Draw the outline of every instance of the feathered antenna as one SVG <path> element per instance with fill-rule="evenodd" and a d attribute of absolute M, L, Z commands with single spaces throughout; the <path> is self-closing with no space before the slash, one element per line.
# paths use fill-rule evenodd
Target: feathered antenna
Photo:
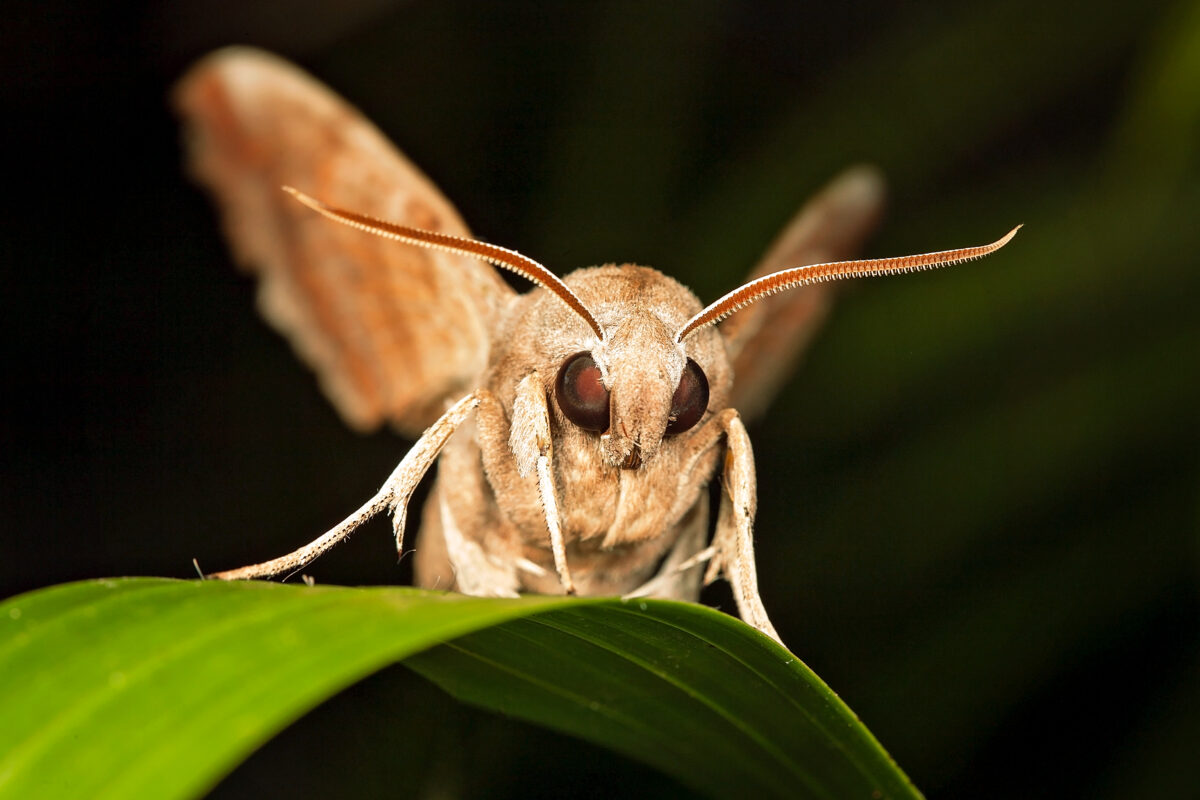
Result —
<path fill-rule="evenodd" d="M 515 251 L 480 241 L 406 226 L 381 220 L 365 215 L 330 206 L 290 186 L 281 187 L 304 205 L 337 222 L 386 238 L 414 245 L 478 258 L 497 266 L 511 271 L 551 291 L 587 322 L 598 338 L 604 340 L 604 333 L 596 319 L 574 292 L 557 276 L 541 264 Z"/>
<path fill-rule="evenodd" d="M 845 261 L 797 267 L 770 274 L 749 283 L 727 294 L 691 318 L 676 334 L 676 342 L 681 343 L 690 335 L 703 327 L 716 323 L 757 300 L 794 287 L 825 281 L 898 274 L 933 269 L 977 259 L 989 255 L 1007 244 L 1022 226 L 1018 225 L 1000 239 L 988 245 L 884 259 Z"/>

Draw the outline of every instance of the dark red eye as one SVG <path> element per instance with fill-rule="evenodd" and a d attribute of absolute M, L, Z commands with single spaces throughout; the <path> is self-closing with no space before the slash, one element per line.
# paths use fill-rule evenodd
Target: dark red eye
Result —
<path fill-rule="evenodd" d="M 581 352 L 570 357 L 563 364 L 558 373 L 555 386 L 556 400 L 564 415 L 573 423 L 583 429 L 599 432 L 607 430 L 609 426 L 609 391 L 602 383 L 600 370 L 589 353 Z"/>
<path fill-rule="evenodd" d="M 689 358 L 681 375 L 680 382 L 673 396 L 669 420 L 665 434 L 675 434 L 689 430 L 702 418 L 707 408 L 709 397 L 709 386 L 705 375 L 697 363 Z"/>

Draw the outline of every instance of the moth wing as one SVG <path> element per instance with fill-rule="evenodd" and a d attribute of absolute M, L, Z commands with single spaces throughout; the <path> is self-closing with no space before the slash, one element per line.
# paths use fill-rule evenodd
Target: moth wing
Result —
<path fill-rule="evenodd" d="M 755 419 L 765 411 L 829 312 L 835 294 L 832 284 L 817 284 L 766 298 L 738 312 L 719 326 L 733 362 L 734 378 L 731 404 L 744 419 Z M 885 193 L 883 177 L 875 168 L 860 166 L 846 170 L 801 208 L 777 238 L 745 282 L 782 270 L 799 266 L 853 258 L 882 215 Z"/>
<path fill-rule="evenodd" d="M 455 210 L 428 179 L 352 106 L 295 66 L 270 54 L 247 48 L 229 48 L 205 57 L 176 85 L 173 100 L 184 121 L 189 166 L 195 177 L 213 193 L 238 263 L 259 277 L 258 300 L 261 313 L 288 338 L 298 354 L 317 374 L 322 389 L 348 424 L 360 430 L 374 429 L 386 420 L 407 434 L 417 434 L 444 412 L 446 401 L 467 392 L 486 362 L 490 322 L 513 293 L 489 265 L 474 259 L 398 244 L 322 219 L 280 190 L 289 184 L 329 204 L 415 227 L 461 236 L 471 235 Z"/>

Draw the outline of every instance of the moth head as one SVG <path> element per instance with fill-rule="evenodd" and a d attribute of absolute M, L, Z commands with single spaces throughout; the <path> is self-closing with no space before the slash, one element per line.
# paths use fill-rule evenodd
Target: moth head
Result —
<path fill-rule="evenodd" d="M 586 297 L 607 295 L 633 299 L 624 303 L 595 302 L 606 336 L 589 349 L 568 350 L 558 363 L 551 393 L 563 423 L 596 438 L 606 461 L 612 466 L 634 470 L 654 457 L 662 443 L 695 429 L 708 411 L 710 397 L 723 404 L 727 393 L 729 369 L 723 346 L 716 335 L 683 345 L 674 340 L 675 330 L 700 304 L 682 285 L 654 270 L 629 265 L 582 270 L 569 279 Z M 710 389 L 710 381 L 716 381 L 715 395 Z"/>
<path fill-rule="evenodd" d="M 583 351 L 566 358 L 555 380 L 555 400 L 565 417 L 578 428 L 599 434 L 605 454 L 613 465 L 635 470 L 657 450 L 661 438 L 683 433 L 695 427 L 707 410 L 710 393 L 708 381 L 701 367 L 693 359 L 687 359 L 677 382 L 666 403 L 650 395 L 662 384 L 653 380 L 637 383 L 638 373 L 615 371 L 626 377 L 625 383 L 632 391 L 620 393 L 615 404 L 610 390 L 604 384 L 600 370 L 591 353 Z"/>

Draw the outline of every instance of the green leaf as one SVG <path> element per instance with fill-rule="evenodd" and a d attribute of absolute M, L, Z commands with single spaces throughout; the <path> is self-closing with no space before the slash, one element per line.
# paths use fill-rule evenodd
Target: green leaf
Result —
<path fill-rule="evenodd" d="M 668 602 L 540 597 L 489 599 L 400 588 L 307 587 L 278 584 L 122 579 L 68 584 L 13 598 L 0 605 L 0 797 L 189 797 L 201 794 L 288 723 L 344 687 L 400 659 L 464 701 L 570 733 L 643 760 L 703 794 L 715 797 L 918 797 L 918 793 L 850 710 L 791 653 L 732 617 L 695 605 Z"/>

